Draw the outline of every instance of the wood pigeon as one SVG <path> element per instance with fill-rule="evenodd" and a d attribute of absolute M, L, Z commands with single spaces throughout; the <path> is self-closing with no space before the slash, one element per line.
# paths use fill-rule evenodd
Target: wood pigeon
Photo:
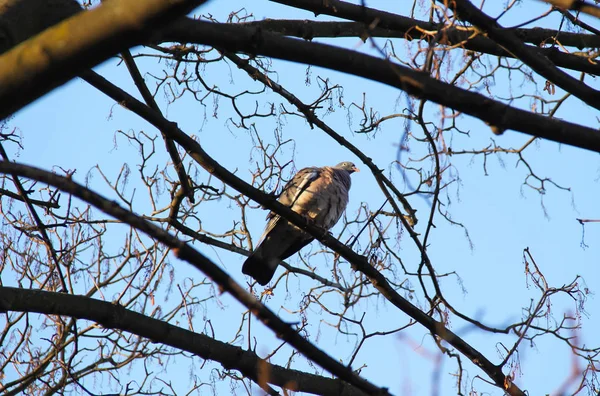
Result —
<path fill-rule="evenodd" d="M 342 162 L 333 167 L 308 167 L 300 170 L 285 186 L 279 198 L 280 202 L 310 220 L 316 225 L 328 230 L 336 224 L 347 206 L 351 184 L 350 174 L 360 171 L 352 162 Z M 267 217 L 268 223 L 257 247 L 244 263 L 242 272 L 252 277 L 262 285 L 266 285 L 272 278 L 280 262 L 292 255 L 311 242 L 315 238 L 271 211 Z"/>

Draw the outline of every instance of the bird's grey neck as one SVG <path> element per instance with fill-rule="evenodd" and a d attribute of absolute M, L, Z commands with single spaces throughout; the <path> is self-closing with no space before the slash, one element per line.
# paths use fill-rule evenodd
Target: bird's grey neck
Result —
<path fill-rule="evenodd" d="M 343 170 L 336 170 L 334 173 L 334 178 L 338 181 L 342 183 L 347 190 L 349 190 L 351 186 L 351 180 L 350 175 L 347 171 Z"/>

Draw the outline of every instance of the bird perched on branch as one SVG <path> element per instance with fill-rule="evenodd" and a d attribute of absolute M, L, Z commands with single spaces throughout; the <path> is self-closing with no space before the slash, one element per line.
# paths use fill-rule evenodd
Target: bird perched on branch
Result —
<path fill-rule="evenodd" d="M 348 196 L 351 183 L 350 175 L 360 170 L 351 162 L 343 162 L 333 167 L 308 167 L 300 170 L 285 186 L 279 198 L 280 202 L 297 213 L 304 216 L 318 226 L 328 230 L 337 223 L 346 207 L 348 202 Z M 267 217 L 268 223 L 257 247 L 243 265 L 242 272 L 252 277 L 262 285 L 266 285 L 272 278 L 279 263 L 297 252 L 315 238 L 271 211 Z"/>

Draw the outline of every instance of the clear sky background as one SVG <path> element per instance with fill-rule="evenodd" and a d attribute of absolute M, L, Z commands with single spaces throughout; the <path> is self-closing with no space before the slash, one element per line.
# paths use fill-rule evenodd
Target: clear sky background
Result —
<path fill-rule="evenodd" d="M 488 156 L 485 171 L 482 156 L 451 156 L 452 174 L 461 178 L 446 190 L 452 199 L 451 218 L 465 225 L 472 242 L 472 247 L 463 230 L 437 217 L 430 241 L 429 254 L 438 273 L 455 271 L 458 275 L 440 281 L 447 299 L 462 312 L 492 326 L 502 327 L 522 317 L 524 308 L 539 298 L 539 291 L 526 279 L 522 249 L 529 248 L 551 287 L 561 287 L 581 275 L 580 288 L 589 290 L 583 311 L 568 297 L 560 296 L 553 300 L 551 321 L 561 319 L 564 314 L 577 315 L 583 328 L 575 333 L 580 344 L 599 346 L 600 304 L 596 295 L 600 289 L 600 224 L 586 225 L 584 246 L 582 228 L 575 218 L 600 218 L 598 210 L 600 159 L 596 153 L 543 141 L 530 146 L 524 154 L 536 173 L 570 189 L 566 192 L 549 185 L 544 195 L 522 184 L 529 172 L 515 155 Z M 12 147 L 11 156 L 17 161 L 49 169 L 59 167 L 77 170 L 73 178 L 88 185 L 111 198 L 115 197 L 94 168 L 97 164 L 108 177 L 114 179 L 124 163 L 134 170 L 139 162 L 136 148 L 114 133 L 118 130 L 158 134 L 154 128 L 77 78 L 19 112 L 9 123 L 23 135 L 24 151 Z M 422 326 L 414 326 L 401 334 L 370 339 L 356 360 L 364 377 L 398 395 L 455 395 L 455 362 L 440 354 Z M 206 100 L 206 107 L 187 95 L 168 106 L 162 90 L 156 97 L 167 117 L 188 134 L 197 136 L 205 150 L 240 177 L 250 182 L 251 157 L 249 132 L 235 127 L 228 119 L 233 116 L 230 105 L 221 99 L 217 118 L 213 116 L 212 100 Z M 319 68 L 311 68 L 312 85 L 306 86 L 306 66 L 273 60 L 274 79 L 306 102 L 315 98 L 318 75 L 344 87 L 344 104 L 360 103 L 364 92 L 368 106 L 383 115 L 400 111 L 406 104 L 406 95 L 390 87 Z M 281 125 L 273 118 L 252 120 L 263 139 L 272 142 L 275 129 L 280 126 L 284 137 L 293 141 L 282 157 L 295 159 L 295 167 L 330 165 L 349 159 L 361 167 L 361 162 L 319 130 L 313 129 L 297 117 L 285 117 Z M 553 394 L 565 382 L 573 366 L 571 350 L 550 336 L 543 336 L 533 345 L 524 342 L 519 349 L 520 367 L 515 382 L 532 395 Z M 402 118 L 386 122 L 375 135 L 357 134 L 359 113 L 338 106 L 333 113 L 318 112 L 322 119 L 392 174 L 402 192 L 408 190 L 396 168 L 389 166 L 396 158 L 405 126 Z M 196 11 L 223 21 L 232 10 L 244 9 L 255 18 L 332 19 L 262 1 L 214 1 Z M 462 130 L 469 130 L 470 136 L 454 134 L 448 141 L 454 150 L 483 148 L 493 140 L 504 147 L 520 147 L 529 137 L 513 131 L 495 137 L 483 122 L 462 115 L 459 121 Z M 206 304 L 206 311 L 194 319 L 197 330 L 210 318 L 217 340 L 230 341 L 237 329 L 243 307 L 226 294 Z M 337 359 L 348 362 L 357 338 L 342 335 L 326 324 L 331 318 L 321 311 L 311 310 L 308 315 L 310 339 Z M 389 330 L 407 323 L 410 318 L 380 298 L 355 306 L 355 317 L 364 316 L 367 330 Z M 509 348 L 516 337 L 484 333 L 454 318 L 449 326 L 495 363 L 500 362 L 504 345 Z M 205 67 L 208 81 L 228 93 L 261 88 L 244 73 L 216 62 Z M 306 280 L 292 277 L 287 291 L 282 285 L 266 304 L 285 319 L 295 322 Z M 348 215 L 354 215 L 363 201 L 374 211 L 385 201 L 364 164 L 364 172 L 354 175 Z M 185 393 L 193 376 L 209 380 L 211 364 L 199 370 L 199 360 L 178 358 L 165 369 L 180 392 Z M 199 213 L 206 228 L 223 232 L 231 228 L 238 211 L 217 202 Z M 244 257 L 197 243 L 196 247 L 228 271 L 237 280 L 245 285 L 247 280 L 240 272 Z M 598 127 L 597 112 L 572 97 L 555 116 L 592 127 Z M 139 98 L 125 67 L 113 59 L 95 69 L 113 82 Z M 540 2 L 526 0 L 499 22 L 507 26 L 520 24 L 547 8 Z M 499 73 L 491 90 L 499 96 L 534 90 L 518 73 L 514 79 Z M 475 377 L 484 374 L 463 358 L 470 379 L 465 383 L 481 392 L 499 396 L 503 392 Z M 408 267 L 415 269 L 420 259 L 407 234 L 400 235 L 399 253 Z M 281 99 L 269 91 L 240 104 L 247 110 L 254 108 L 256 100 L 262 112 Z M 412 2 L 368 1 L 366 5 L 407 15 Z M 258 330 L 258 354 L 265 355 L 279 344 L 268 329 Z M 420 221 L 416 230 L 423 233 L 431 201 L 414 195 L 410 202 L 417 208 Z M 141 58 L 138 64 L 143 73 L 161 74 L 169 66 L 152 58 Z M 176 282 L 183 282 L 186 277 L 202 279 L 203 275 L 175 258 Z M 264 211 L 258 209 L 248 215 L 255 242 L 264 228 Z M 133 176 L 127 191 L 137 190 L 137 213 L 151 212 L 139 183 Z M 374 48 L 355 39 L 322 40 L 373 54 Z M 484 10 L 496 16 L 504 2 L 487 2 Z M 294 357 L 294 368 L 313 371 L 303 357 Z M 284 348 L 272 362 L 285 365 L 290 352 Z M 425 152 L 415 144 L 414 151 L 405 155 L 416 159 Z M 230 385 L 217 383 L 218 394 L 228 394 Z M 588 77 L 587 83 L 600 90 L 598 81 Z M 434 104 L 426 109 L 430 115 L 440 111 Z M 529 109 L 528 99 L 514 104 Z M 134 377 L 139 365 L 122 377 Z M 398 49 L 407 46 L 403 40 L 396 40 Z M 167 158 L 161 151 L 156 163 Z M 339 224 L 332 232 L 337 236 L 341 228 Z M 330 277 L 327 268 L 319 274 Z M 206 181 L 206 172 L 197 176 Z M 544 80 L 538 78 L 540 91 Z M 425 300 L 412 301 L 420 306 Z M 557 88 L 556 99 L 563 93 Z"/>

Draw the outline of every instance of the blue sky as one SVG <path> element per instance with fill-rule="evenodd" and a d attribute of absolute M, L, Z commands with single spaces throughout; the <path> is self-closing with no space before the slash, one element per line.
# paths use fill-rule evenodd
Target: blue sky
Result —
<path fill-rule="evenodd" d="M 582 247 L 582 228 L 575 218 L 600 218 L 598 207 L 600 162 L 597 154 L 549 142 L 536 142 L 523 154 L 536 173 L 572 190 L 565 192 L 549 185 L 544 196 L 523 185 L 528 170 L 514 155 L 490 155 L 484 172 L 482 156 L 463 155 L 444 159 L 461 179 L 448 187 L 451 217 L 467 227 L 473 246 L 466 237 L 464 230 L 436 216 L 428 250 L 436 271 L 458 273 L 440 281 L 446 297 L 457 309 L 489 325 L 501 327 L 519 319 L 532 300 L 537 301 L 539 293 L 524 274 L 523 250 L 528 247 L 552 287 L 568 284 L 579 274 L 591 292 L 580 316 L 582 330 L 576 333 L 582 343 L 597 347 L 598 305 L 596 294 L 599 287 L 600 225 L 586 225 L 586 247 Z M 133 170 L 139 162 L 136 149 L 114 133 L 118 130 L 158 134 L 155 129 L 82 81 L 74 80 L 16 114 L 9 124 L 20 129 L 25 150 L 10 152 L 15 160 L 49 169 L 55 166 L 78 170 L 73 178 L 83 182 L 91 169 L 90 186 L 112 198 L 111 192 L 93 169 L 97 165 L 113 179 L 125 162 Z M 435 380 L 441 396 L 454 394 L 456 362 L 441 356 L 425 330 L 417 325 L 398 335 L 371 338 L 360 352 L 354 367 L 364 364 L 362 376 L 398 395 L 435 395 Z M 183 131 L 197 136 L 205 150 L 240 177 L 249 182 L 252 167 L 249 131 L 235 128 L 227 119 L 232 116 L 230 105 L 221 99 L 217 118 L 213 116 L 212 99 L 203 107 L 188 94 L 168 106 L 163 90 L 156 97 L 168 118 L 177 122 Z M 316 76 L 323 76 L 344 87 L 344 104 L 362 101 L 363 92 L 369 105 L 384 116 L 405 106 L 407 97 L 396 89 L 316 67 L 311 69 L 312 85 L 305 85 L 306 66 L 273 60 L 279 83 L 306 102 L 316 97 Z M 311 128 L 296 116 L 252 120 L 263 139 L 273 141 L 276 129 L 293 141 L 282 154 L 282 158 L 294 158 L 296 170 L 305 166 L 334 164 L 343 160 L 360 161 L 320 131 Z M 525 342 L 519 349 L 520 368 L 515 381 L 532 395 L 554 393 L 567 378 L 571 365 L 571 351 L 548 336 L 538 340 L 534 347 Z M 332 114 L 318 113 L 324 121 L 360 148 L 380 166 L 390 172 L 402 191 L 409 190 L 397 169 L 389 166 L 395 159 L 405 126 L 403 119 L 388 120 L 374 136 L 354 133 L 358 126 L 358 113 L 337 106 Z M 357 339 L 342 335 L 330 326 L 333 318 L 312 306 L 307 316 L 310 339 L 337 359 L 348 361 Z M 470 136 L 455 134 L 447 140 L 454 150 L 485 147 L 493 138 L 498 145 L 520 147 L 529 137 L 512 131 L 495 137 L 484 123 L 462 115 L 458 120 L 461 129 L 470 131 Z M 265 2 L 237 1 L 226 4 L 214 1 L 196 12 L 224 19 L 230 11 L 244 8 L 258 20 L 265 18 L 315 19 L 312 14 Z M 353 308 L 357 319 L 365 314 L 365 326 L 368 331 L 392 329 L 407 324 L 410 318 L 380 298 L 374 298 Z M 510 348 L 516 337 L 484 333 L 454 317 L 448 326 L 496 363 L 501 361 L 502 344 Z M 209 302 L 206 309 L 218 339 L 229 342 L 239 325 L 239 315 L 245 309 L 225 294 L 216 302 Z M 291 276 L 288 288 L 281 284 L 267 305 L 288 321 L 298 321 L 296 312 L 308 287 L 315 285 Z M 369 171 L 354 174 L 348 216 L 356 214 L 362 202 L 374 211 L 385 201 Z M 215 62 L 204 69 L 208 80 L 227 93 L 261 87 L 242 72 Z M 240 210 L 221 201 L 199 208 L 204 226 L 218 233 L 230 229 Z M 196 243 L 196 247 L 218 263 L 243 285 L 247 281 L 239 271 L 244 257 Z M 596 112 L 571 97 L 556 116 L 596 128 Z M 96 70 L 128 92 L 138 96 L 124 66 L 111 59 Z M 504 74 L 497 77 L 492 90 L 498 97 L 523 90 L 533 94 L 533 87 L 518 76 L 512 80 Z M 501 20 L 506 24 L 516 24 L 536 15 L 546 7 L 539 2 L 526 1 Z M 165 369 L 183 393 L 188 385 L 191 361 L 179 357 L 174 366 Z M 405 232 L 391 237 L 400 239 L 397 252 L 413 271 L 420 260 L 415 248 Z M 492 395 L 503 394 L 475 376 L 486 376 L 463 358 L 470 379 L 463 383 Z M 274 336 L 257 322 L 258 352 L 264 356 L 279 344 Z M 281 99 L 269 91 L 240 104 L 250 110 L 257 103 L 262 112 Z M 575 313 L 576 306 L 571 299 L 558 296 L 552 303 L 553 318 Z M 424 197 L 410 197 L 421 219 L 416 231 L 423 234 L 431 202 Z M 250 230 L 255 241 L 263 231 L 265 211 L 257 209 L 249 213 Z M 142 72 L 160 75 L 168 66 L 149 57 L 138 61 Z M 137 190 L 136 212 L 146 213 L 150 210 L 139 183 L 133 177 L 127 191 Z M 187 277 L 202 278 L 201 274 L 174 259 L 177 283 Z M 362 44 L 356 39 L 330 40 L 339 45 L 374 54 L 369 44 Z M 406 15 L 402 7 L 390 2 L 372 1 L 366 4 Z M 406 157 L 417 158 L 425 152 L 414 141 Z M 284 347 L 272 361 L 285 365 L 290 350 Z M 312 370 L 302 357 L 294 358 L 294 368 Z M 427 106 L 428 119 L 436 121 L 437 106 Z M 207 316 L 197 315 L 195 328 L 202 328 Z M 329 265 L 322 263 L 319 274 L 330 277 Z M 486 2 L 486 11 L 494 13 L 498 3 Z M 217 388 L 226 395 L 229 388 L 225 383 Z M 306 248 L 315 251 L 321 247 L 316 242 Z M 598 82 L 589 78 L 588 84 L 600 89 Z M 334 308 L 337 297 L 325 297 Z M 209 378 L 209 370 L 193 375 Z M 514 104 L 528 108 L 527 99 Z M 415 304 L 425 303 L 420 292 Z M 415 279 L 410 280 L 412 288 L 419 289 Z M 336 236 L 342 225 L 337 225 L 332 231 Z M 155 163 L 166 158 L 161 151 Z M 200 180 L 207 180 L 207 174 L 200 172 Z M 289 262 L 300 265 L 297 256 Z M 440 375 L 434 376 L 438 362 Z M 544 80 L 537 79 L 541 90 Z M 405 276 L 398 268 L 398 278 Z"/>

